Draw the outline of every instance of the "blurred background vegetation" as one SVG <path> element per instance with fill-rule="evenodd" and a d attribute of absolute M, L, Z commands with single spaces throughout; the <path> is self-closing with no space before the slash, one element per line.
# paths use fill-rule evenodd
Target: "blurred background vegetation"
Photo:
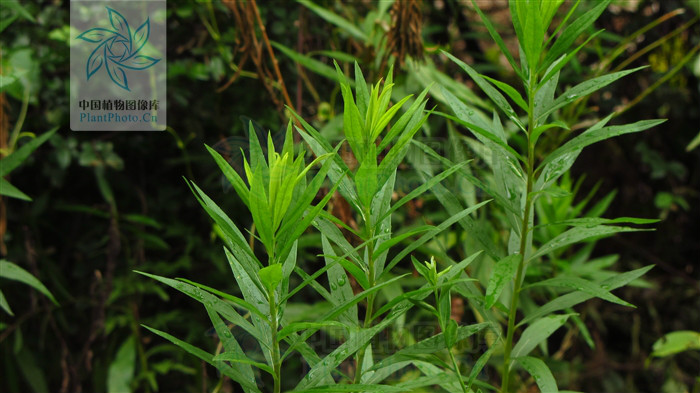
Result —
<path fill-rule="evenodd" d="M 217 339 L 201 306 L 131 271 L 135 269 L 172 277 L 181 276 L 236 294 L 215 229 L 187 189 L 182 177 L 192 178 L 240 224 L 249 227 L 251 221 L 240 201 L 223 185 L 220 172 L 203 147 L 206 143 L 235 160 L 245 136 L 242 125 L 249 119 L 274 133 L 287 123 L 289 105 L 329 136 L 340 135 L 342 109 L 331 60 L 336 59 L 346 71 L 357 59 L 369 81 L 375 81 L 395 63 L 395 94 L 416 93 L 435 81 L 471 105 L 490 113 L 490 107 L 438 49 L 445 49 L 482 72 L 507 80 L 514 75 L 467 0 L 359 1 L 168 1 L 168 130 L 163 132 L 73 132 L 69 130 L 68 40 L 76 35 L 69 28 L 69 1 L 56 0 L 3 0 L 0 10 L 0 158 L 7 156 L 36 137 L 58 127 L 58 131 L 5 179 L 32 198 L 32 202 L 3 196 L 0 203 L 0 256 L 39 278 L 59 304 L 24 284 L 0 274 L 0 286 L 14 315 L 0 310 L 1 392 L 182 391 L 236 391 L 232 385 L 193 357 L 139 328 L 141 323 L 165 330 L 199 347 L 215 348 Z M 601 240 L 592 252 L 596 256 L 610 256 L 620 271 L 656 264 L 642 284 L 624 289 L 620 296 L 639 307 L 631 310 L 594 299 L 580 308 L 590 337 L 555 336 L 565 350 L 555 354 L 557 376 L 568 386 L 584 391 L 683 392 L 700 387 L 700 352 L 692 349 L 670 357 L 650 357 L 654 343 L 670 331 L 700 330 L 700 56 L 700 5 L 694 0 L 616 0 L 595 26 L 606 29 L 582 50 L 573 67 L 562 73 L 560 84 L 570 85 L 589 75 L 642 65 L 649 66 L 558 116 L 575 131 L 586 126 L 597 114 L 616 111 L 623 122 L 668 117 L 669 121 L 652 131 L 610 140 L 585 150 L 563 183 L 574 195 L 558 214 L 588 201 L 608 217 L 627 216 L 662 218 L 656 230 Z M 434 116 L 423 135 L 446 154 L 451 154 L 452 125 Z M 508 38 L 509 15 L 504 0 L 478 3 Z M 411 204 L 398 221 L 410 222 L 441 208 L 428 200 Z M 310 235 L 304 245 L 300 264 L 314 265 L 320 239 Z M 476 171 L 484 167 L 479 152 L 466 150 Z M 336 200 L 333 213 L 346 219 L 350 209 Z M 444 106 L 438 89 L 432 90 L 432 105 Z M 496 214 L 486 217 L 497 230 L 503 217 Z M 546 143 L 559 144 L 566 134 L 552 134 Z M 299 376 L 302 367 L 285 371 Z M 582 10 L 594 3 L 583 1 Z"/>

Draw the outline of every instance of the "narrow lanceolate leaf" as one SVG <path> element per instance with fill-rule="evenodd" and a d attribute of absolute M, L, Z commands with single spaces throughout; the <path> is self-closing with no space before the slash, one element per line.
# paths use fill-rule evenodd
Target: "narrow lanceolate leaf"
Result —
<path fill-rule="evenodd" d="M 522 79 L 522 72 L 517 65 L 513 57 L 502 38 L 493 25 L 487 16 L 481 11 L 476 2 L 476 0 L 472 0 L 472 4 L 474 5 L 474 9 L 476 10 L 489 33 L 500 49 L 502 53 L 506 56 L 506 58 L 513 69 Z"/>
<path fill-rule="evenodd" d="M 563 30 L 560 36 L 556 40 L 546 55 L 542 65 L 546 67 L 557 58 L 564 54 L 575 41 L 587 28 L 593 24 L 608 6 L 612 0 L 603 0 L 597 4 L 591 9 L 583 15 L 577 18 Z"/>
<path fill-rule="evenodd" d="M 365 33 L 356 26 L 356 24 L 330 11 L 324 7 L 317 5 L 311 1 L 307 0 L 296 0 L 300 3 L 328 22 L 337 26 L 350 35 L 362 41 L 366 41 L 367 37 Z"/>
<path fill-rule="evenodd" d="M 347 175 L 349 171 L 347 166 L 338 155 L 334 155 L 331 159 L 331 166 L 328 175 L 332 183 L 340 182 L 338 190 L 341 194 L 350 204 L 354 208 L 359 212 L 359 200 L 353 183 Z M 297 131 L 311 148 L 315 155 L 319 156 L 334 151 L 332 147 L 325 139 L 322 135 L 299 116 L 295 114 L 295 117 L 301 122 L 304 127 L 305 131 L 297 127 Z"/>
<path fill-rule="evenodd" d="M 335 369 L 346 359 L 351 356 L 366 345 L 371 339 L 385 328 L 406 311 L 404 308 L 403 310 L 396 310 L 375 326 L 366 329 L 362 329 L 350 335 L 349 339 L 324 358 L 309 371 L 304 379 L 296 386 L 295 390 L 307 389 L 318 386 L 324 376 L 330 371 Z"/>
<path fill-rule="evenodd" d="M 213 307 L 205 303 L 205 307 L 225 351 L 230 356 L 234 356 L 239 359 L 246 359 L 244 352 L 231 332 L 229 328 L 224 322 L 219 315 L 213 308 Z M 232 362 L 231 367 L 239 372 L 242 377 L 246 378 L 248 385 L 255 385 L 256 383 L 254 374 L 250 364 L 248 364 L 241 362 Z M 246 391 L 250 391 L 248 388 Z"/>
<path fill-rule="evenodd" d="M 4 178 L 0 177 L 0 195 L 5 195 L 9 197 L 20 199 L 20 200 L 31 201 L 31 197 L 30 197 L 7 181 Z"/>
<path fill-rule="evenodd" d="M 525 356 L 531 352 L 536 346 L 547 339 L 551 334 L 562 326 L 566 322 L 570 315 L 549 315 L 551 316 L 544 317 L 536 321 L 526 328 L 512 351 L 512 357 L 517 358 Z"/>
<path fill-rule="evenodd" d="M 528 258 L 528 262 L 539 257 L 546 255 L 553 251 L 562 247 L 595 237 L 608 236 L 616 233 L 625 232 L 643 231 L 649 229 L 627 227 L 599 225 L 600 226 L 588 227 L 574 227 L 557 236 L 546 243 Z"/>
<path fill-rule="evenodd" d="M 587 293 L 594 296 L 608 301 L 617 304 L 630 307 L 636 307 L 612 294 L 599 284 L 574 276 L 559 276 L 554 278 L 538 282 L 528 286 L 529 287 L 539 286 L 550 287 L 560 287 L 569 288 Z"/>
<path fill-rule="evenodd" d="M 661 357 L 665 357 L 689 350 L 700 350 L 700 332 L 692 331 L 675 331 L 665 335 L 653 344 L 651 356 Z"/>
<path fill-rule="evenodd" d="M 210 303 L 213 309 L 230 321 L 236 324 L 245 330 L 262 343 L 266 341 L 262 332 L 241 316 L 238 313 L 231 305 L 224 302 L 217 297 L 205 291 L 203 291 L 193 286 L 183 282 L 143 272 L 135 271 L 135 272 L 151 278 L 161 282 L 189 296 L 203 304 Z"/>
<path fill-rule="evenodd" d="M 555 380 L 549 368 L 543 361 L 537 358 L 525 356 L 515 359 L 534 379 L 541 392 L 554 393 L 558 393 L 558 388 Z"/>
<path fill-rule="evenodd" d="M 447 52 L 443 51 L 451 60 L 460 66 L 491 99 L 510 119 L 522 129 L 525 130 L 524 124 L 520 121 L 512 107 L 501 93 L 494 87 L 475 70 L 465 63 Z M 516 96 L 520 96 L 512 88 L 511 89 Z M 524 102 L 521 97 L 520 101 Z"/>
<path fill-rule="evenodd" d="M 225 299 L 264 319 L 268 318 L 262 313 L 254 306 L 250 303 L 240 298 L 215 289 L 199 283 L 187 279 L 181 278 L 176 279 L 182 281 L 216 295 L 220 296 Z"/>
<path fill-rule="evenodd" d="M 346 272 L 341 265 L 334 263 L 335 252 L 324 232 L 321 231 L 322 248 L 325 256 L 324 259 L 326 265 L 333 265 L 327 270 L 328 281 L 330 285 L 332 299 L 335 305 L 341 305 L 354 296 L 353 291 Z M 341 316 L 342 320 L 353 326 L 358 326 L 358 311 L 355 305 Z M 358 275 L 365 276 L 364 272 L 360 271 Z M 329 225 L 337 230 L 334 225 L 330 224 Z M 351 262 L 350 265 L 355 266 Z"/>
<path fill-rule="evenodd" d="M 42 144 L 52 136 L 53 136 L 58 129 L 57 127 L 43 134 L 28 142 L 8 156 L 0 160 L 0 177 L 5 176 L 27 159 L 28 156 Z"/>
<path fill-rule="evenodd" d="M 367 371 L 378 370 L 382 368 L 401 361 L 415 359 L 419 356 L 432 354 L 440 351 L 446 349 L 443 333 L 440 333 L 414 344 L 406 347 L 398 351 L 377 363 Z M 492 325 L 488 323 L 479 323 L 471 325 L 458 327 L 456 331 L 456 342 L 463 340 Z"/>
<path fill-rule="evenodd" d="M 561 146 L 544 159 L 538 168 L 538 170 L 554 160 L 564 155 L 581 149 L 594 143 L 610 138 L 625 134 L 643 131 L 656 126 L 667 120 L 645 120 L 630 124 L 617 126 L 610 126 L 584 132 Z"/>
<path fill-rule="evenodd" d="M 277 42 L 271 41 L 271 45 L 280 51 L 285 55 L 306 68 L 313 72 L 331 80 L 338 81 L 338 77 L 334 69 L 323 62 L 297 52 Z"/>
<path fill-rule="evenodd" d="M 435 227 L 430 225 L 426 225 L 411 229 L 406 232 L 397 235 L 387 240 L 379 245 L 374 251 L 373 258 L 377 258 L 384 252 L 395 245 L 406 239 L 410 237 L 426 231 L 434 229 Z"/>
<path fill-rule="evenodd" d="M 423 183 L 418 187 L 414 189 L 405 196 L 391 206 L 392 207 L 377 220 L 380 221 L 387 217 L 401 206 L 419 196 L 458 170 L 471 161 L 464 161 L 456 164 L 446 170 L 435 176 L 430 177 L 428 181 Z"/>
<path fill-rule="evenodd" d="M 485 301 L 485 307 L 490 308 L 494 306 L 503 290 L 507 284 L 512 282 L 519 264 L 522 259 L 520 254 L 512 254 L 502 259 L 496 263 L 494 270 L 487 287 Z"/>
<path fill-rule="evenodd" d="M 21 282 L 32 287 L 46 296 L 56 305 L 59 304 L 51 293 L 41 282 L 30 273 L 16 264 L 5 260 L 0 260 L 0 277 Z"/>
<path fill-rule="evenodd" d="M 205 145 L 206 148 L 212 156 L 222 171 L 224 175 L 231 184 L 238 195 L 246 206 L 249 206 L 249 191 L 247 185 L 239 175 L 223 157 L 213 149 Z"/>
<path fill-rule="evenodd" d="M 388 272 L 399 262 L 411 252 L 435 237 L 435 236 L 455 223 L 459 221 L 492 200 L 488 200 L 463 210 L 453 215 L 433 229 L 429 231 L 405 248 L 395 257 L 391 261 L 386 267 L 384 271 L 380 276 L 380 280 Z"/>
<path fill-rule="evenodd" d="M 500 347 L 499 340 L 494 340 L 494 342 L 487 351 L 482 354 L 473 365 L 466 383 L 468 389 L 474 384 L 478 376 L 481 372 L 487 363 L 493 353 L 497 347 Z"/>
<path fill-rule="evenodd" d="M 606 86 L 623 77 L 646 67 L 645 66 L 632 69 L 609 74 L 594 78 L 581 83 L 573 87 L 565 92 L 553 102 L 551 106 L 544 111 L 536 120 L 539 120 L 557 109 L 598 90 Z"/>
<path fill-rule="evenodd" d="M 634 224 L 651 224 L 659 222 L 659 219 L 651 219 L 627 217 L 621 217 L 613 219 L 610 219 L 598 217 L 583 217 L 572 219 L 559 221 L 537 226 L 538 227 L 560 225 L 580 227 L 589 227 L 607 224 L 617 224 L 621 223 Z"/>
<path fill-rule="evenodd" d="M 533 312 L 528 314 L 518 325 L 519 326 L 526 324 L 543 316 L 548 315 L 554 312 L 569 308 L 595 297 L 587 292 L 577 291 L 561 296 L 560 296 L 540 307 Z M 653 264 L 642 268 L 627 272 L 618 274 L 599 283 L 600 286 L 606 290 L 610 291 L 623 286 L 640 277 L 653 268 Z"/>
<path fill-rule="evenodd" d="M 255 384 L 250 383 L 246 377 L 236 370 L 218 361 L 215 361 L 213 355 L 201 349 L 191 345 L 169 334 L 145 325 L 141 325 L 153 333 L 166 339 L 189 353 L 219 369 L 223 374 L 231 378 L 242 385 L 246 391 L 261 392 Z"/>
<path fill-rule="evenodd" d="M 334 385 L 327 385 L 304 389 L 295 389 L 293 393 L 312 393 L 353 392 L 406 392 L 405 388 L 388 385 L 370 384 L 336 384 Z"/>
<path fill-rule="evenodd" d="M 348 329 L 348 326 L 339 322 L 333 321 L 325 321 L 321 322 L 297 322 L 291 323 L 280 330 L 277 335 L 277 340 L 281 341 L 287 337 L 292 333 L 313 328 L 318 329 L 326 327 L 339 327 L 344 329 Z"/>
<path fill-rule="evenodd" d="M 272 375 L 274 375 L 274 370 L 269 365 L 262 363 L 253 361 L 245 357 L 242 357 L 240 353 L 225 352 L 218 355 L 213 358 L 214 361 L 227 361 L 233 363 L 238 363 L 253 366 L 267 372 Z"/>

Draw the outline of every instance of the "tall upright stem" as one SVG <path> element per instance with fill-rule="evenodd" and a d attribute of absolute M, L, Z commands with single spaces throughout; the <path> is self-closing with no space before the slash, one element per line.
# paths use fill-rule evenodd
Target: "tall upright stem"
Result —
<path fill-rule="evenodd" d="M 278 307 L 276 295 L 276 288 L 268 288 L 268 297 L 270 317 L 270 336 L 272 348 L 271 358 L 272 360 L 274 384 L 274 393 L 281 393 L 281 360 L 279 342 L 277 339 L 277 335 L 279 328 L 278 311 Z M 271 252 L 268 253 L 268 267 L 275 263 L 275 257 L 274 253 L 275 247 L 275 240 L 273 237 Z"/>
<path fill-rule="evenodd" d="M 374 254 L 374 240 L 370 240 L 367 245 L 368 265 L 368 290 L 372 288 L 375 284 L 375 270 L 373 254 Z M 365 344 L 359 351 L 356 357 L 356 370 L 354 378 L 354 383 L 357 384 L 361 383 L 362 369 L 362 365 L 364 361 L 364 357 L 368 344 Z M 371 324 L 372 320 L 374 297 L 374 293 L 367 296 L 367 306 L 363 326 L 364 328 L 368 328 Z M 375 229 L 372 225 L 370 207 L 365 207 L 364 211 L 365 221 L 367 228 L 367 239 L 372 239 L 375 234 Z"/>
<path fill-rule="evenodd" d="M 281 367 L 279 343 L 277 339 L 278 325 L 276 296 L 275 295 L 275 289 L 268 290 L 268 296 L 270 307 L 270 320 L 272 352 L 272 359 L 274 375 L 274 393 L 281 393 Z"/>
<path fill-rule="evenodd" d="M 514 284 L 514 288 L 509 309 L 509 313 L 505 346 L 501 390 L 502 393 L 507 393 L 509 386 L 510 368 L 512 360 L 511 355 L 513 344 L 513 339 L 517 314 L 518 301 L 523 277 L 525 272 L 525 255 L 527 247 L 527 238 L 529 230 L 529 218 L 532 204 L 531 195 L 533 186 L 534 170 L 534 146 L 531 141 L 531 134 L 535 127 L 534 110 L 535 89 L 537 78 L 535 70 L 531 68 L 528 86 L 528 115 L 527 148 L 526 183 L 525 206 L 522 219 L 520 235 L 520 246 L 519 250 L 520 260 L 518 267 Z"/>

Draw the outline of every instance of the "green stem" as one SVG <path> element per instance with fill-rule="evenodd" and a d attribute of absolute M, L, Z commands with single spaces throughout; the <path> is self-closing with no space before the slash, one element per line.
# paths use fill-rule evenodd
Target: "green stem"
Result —
<path fill-rule="evenodd" d="M 521 226 L 519 255 L 521 256 L 516 275 L 513 292 L 509 309 L 509 313 L 505 346 L 501 390 L 502 393 L 507 393 L 508 390 L 513 342 L 519 295 L 525 271 L 525 254 L 527 247 L 527 237 L 529 230 L 529 219 L 531 208 L 531 194 L 533 186 L 534 170 L 534 146 L 531 142 L 530 136 L 535 127 L 534 120 L 534 101 L 536 90 L 536 74 L 533 68 L 530 72 L 530 76 L 528 84 L 528 98 L 529 102 L 528 113 L 528 147 L 527 156 L 528 162 L 526 167 L 527 175 L 526 196 L 525 207 Z"/>
<path fill-rule="evenodd" d="M 373 254 L 374 252 L 374 239 L 367 244 L 368 266 L 368 291 L 375 286 L 375 270 Z M 369 344 L 365 344 L 359 351 L 356 357 L 356 370 L 354 378 L 354 384 L 360 384 L 362 375 L 362 366 L 366 350 Z M 368 328 L 372 324 L 372 319 L 374 299 L 374 293 L 367 296 L 367 306 L 363 326 L 364 328 Z M 372 225 L 371 220 L 371 213 L 369 208 L 365 207 L 363 213 L 368 230 L 367 238 L 370 239 L 374 238 L 375 233 L 375 229 Z"/>
<path fill-rule="evenodd" d="M 452 348 L 448 348 L 448 352 L 453 366 L 453 370 L 457 376 L 461 387 L 464 393 L 468 393 L 469 391 L 466 386 L 463 380 L 460 370 L 453 352 L 452 353 Z"/>
<path fill-rule="evenodd" d="M 274 375 L 273 374 L 274 382 L 274 393 L 281 393 L 281 365 L 279 343 L 277 339 L 278 326 L 277 309 L 275 290 L 271 288 L 268 292 L 270 315 L 270 326 L 272 349 L 272 359 Z"/>

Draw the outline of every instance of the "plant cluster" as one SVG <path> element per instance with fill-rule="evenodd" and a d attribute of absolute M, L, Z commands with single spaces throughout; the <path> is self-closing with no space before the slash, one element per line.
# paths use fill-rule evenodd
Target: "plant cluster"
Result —
<path fill-rule="evenodd" d="M 541 391 L 557 392 L 557 383 L 546 362 L 548 337 L 567 323 L 583 324 L 572 307 L 594 297 L 625 306 L 633 306 L 610 292 L 642 276 L 651 266 L 624 273 L 591 274 L 575 267 L 589 263 L 590 249 L 577 255 L 578 261 L 561 270 L 562 249 L 620 232 L 645 230 L 631 225 L 651 224 L 656 220 L 599 217 L 602 211 L 581 215 L 580 210 L 557 215 L 556 204 L 571 206 L 571 193 L 559 181 L 586 146 L 615 136 L 642 131 L 661 124 L 664 120 L 645 120 L 625 125 L 610 125 L 611 114 L 553 149 L 539 149 L 537 143 L 543 135 L 570 127 L 556 115 L 559 110 L 635 71 L 630 70 L 594 77 L 557 94 L 559 74 L 588 42 L 572 46 L 607 7 L 610 1 L 601 2 L 571 22 L 572 9 L 553 29 L 549 27 L 562 1 L 513 1 L 509 6 L 520 47 L 519 63 L 484 14 L 483 22 L 522 83 L 523 96 L 515 87 L 482 74 L 464 62 L 445 52 L 488 95 L 496 109 L 490 117 L 462 101 L 445 88 L 440 91 L 455 114 L 437 113 L 470 131 L 489 157 L 492 175 L 480 180 L 468 170 L 468 161 L 453 162 L 414 138 L 433 110 L 426 111 L 428 87 L 415 98 L 409 94 L 391 105 L 393 81 L 391 70 L 384 81 L 369 85 L 355 62 L 354 91 L 337 63 L 336 71 L 343 100 L 343 140 L 335 148 L 327 138 L 297 114 L 295 128 L 317 158 L 305 167 L 303 151 L 294 158 L 292 122 L 288 127 L 281 155 L 268 135 L 267 162 L 251 124 L 249 160 L 244 158 L 247 182 L 214 150 L 208 149 L 253 217 L 254 227 L 249 244 L 235 223 L 194 183 L 189 182 L 200 203 L 217 225 L 226 246 L 225 253 L 243 298 L 236 297 L 185 279 L 177 280 L 146 274 L 203 302 L 223 345 L 220 353 L 210 354 L 161 331 L 149 329 L 211 364 L 248 391 L 261 391 L 256 369 L 271 376 L 275 392 L 294 387 L 294 391 L 408 391 L 437 384 L 448 391 L 500 390 L 504 393 L 534 382 Z M 416 310 L 424 310 L 434 317 L 439 332 L 389 354 L 376 353 L 371 340 L 389 328 L 403 330 Z M 392 213 L 428 190 L 435 194 L 448 216 L 437 225 L 412 225 L 396 230 L 392 225 Z M 331 307 L 327 312 L 297 320 L 286 317 L 287 301 L 309 285 Z M 323 265 L 308 273 L 297 266 L 299 238 L 312 223 L 321 237 Z M 506 216 L 508 240 L 505 250 L 480 230 L 477 215 L 490 201 Z M 441 243 L 441 233 L 457 223 L 478 243 L 478 250 L 467 250 L 464 260 L 454 260 L 448 249 L 436 250 L 429 243 Z M 421 157 L 410 160 L 425 182 L 398 200 L 394 197 L 398 170 L 410 149 Z M 451 176 L 464 179 L 491 198 L 464 206 L 462 196 L 439 184 Z M 472 362 L 459 361 L 458 344 L 470 336 L 491 331 L 485 350 Z M 349 205 L 357 219 L 354 227 L 322 209 L 336 190 Z M 296 381 L 282 381 L 281 367 L 292 356 L 300 356 L 309 371 Z M 227 323 L 231 323 L 257 339 L 262 359 L 242 350 Z M 317 352 L 309 343 L 314 335 L 332 328 L 340 344 L 329 353 Z M 465 298 L 477 323 L 460 324 L 452 317 L 452 297 Z M 489 364 L 502 375 L 498 387 L 478 377 Z M 410 255 L 415 271 L 426 280 L 421 286 L 410 279 L 410 266 L 401 263 Z M 326 176 L 332 186 L 318 204 L 312 203 Z M 356 164 L 349 166 L 338 151 L 346 141 Z M 262 263 L 253 247 L 254 238 L 263 244 L 268 263 Z M 394 379 L 398 371 L 407 369 L 419 371 L 417 377 Z M 317 163 L 322 166 L 307 186 L 304 175 Z M 469 273 L 482 271 L 490 266 L 491 275 L 481 281 Z M 504 127 L 502 116 L 515 128 Z M 445 168 L 434 174 L 436 164 Z M 417 256 L 431 260 L 422 264 Z M 350 367 L 341 366 L 352 358 Z M 526 379 L 520 368 L 533 378 Z"/>

